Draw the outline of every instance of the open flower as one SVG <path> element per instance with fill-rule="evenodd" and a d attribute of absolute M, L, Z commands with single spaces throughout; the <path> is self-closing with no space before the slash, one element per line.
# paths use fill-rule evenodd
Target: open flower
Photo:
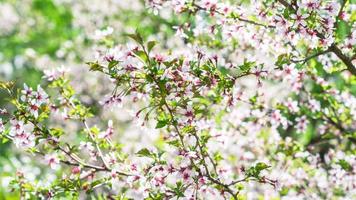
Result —
<path fill-rule="evenodd" d="M 288 125 L 288 122 L 286 118 L 281 115 L 280 110 L 276 110 L 272 112 L 271 117 L 271 125 L 276 128 L 277 127 L 280 125 L 282 125 L 283 128 L 286 129 Z"/>
<path fill-rule="evenodd" d="M 305 27 L 307 24 L 305 20 L 306 19 L 310 16 L 307 14 L 302 14 L 300 10 L 298 10 L 296 14 L 292 14 L 291 17 L 291 18 L 295 20 L 296 25 L 298 26 L 302 25 L 301 26 Z"/>
<path fill-rule="evenodd" d="M 35 101 L 37 100 L 32 100 L 29 104 L 29 110 L 32 115 L 36 118 L 38 118 L 38 114 L 40 106 L 41 105 L 37 102 Z"/>
<path fill-rule="evenodd" d="M 50 166 L 53 169 L 57 169 L 59 166 L 60 161 L 57 155 L 58 154 L 52 153 L 54 154 L 49 154 L 45 156 L 45 160 L 46 164 Z"/>
<path fill-rule="evenodd" d="M 27 86 L 27 84 L 24 84 L 24 90 L 21 91 L 22 94 L 21 99 L 22 101 L 26 102 L 28 98 L 32 97 L 33 93 L 33 89 L 32 88 Z"/>
<path fill-rule="evenodd" d="M 308 125 L 308 121 L 306 117 L 307 116 L 304 116 L 296 118 L 296 123 L 297 121 L 296 127 L 297 133 L 304 133 L 306 130 Z"/>
<path fill-rule="evenodd" d="M 17 120 L 15 119 L 11 119 L 10 122 L 11 126 L 10 130 L 9 135 L 12 136 L 14 144 L 19 148 L 27 149 L 35 146 L 35 136 L 32 132 L 34 128 L 35 127 L 31 124 L 26 124 L 22 121 Z"/>
<path fill-rule="evenodd" d="M 40 85 L 38 85 L 37 90 L 34 94 L 33 96 L 36 101 L 39 105 L 46 104 L 48 103 L 48 99 L 49 97 L 45 91 L 44 91 Z"/>

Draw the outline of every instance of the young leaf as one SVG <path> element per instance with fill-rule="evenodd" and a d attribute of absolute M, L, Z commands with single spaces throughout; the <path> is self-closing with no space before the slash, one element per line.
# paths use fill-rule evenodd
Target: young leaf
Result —
<path fill-rule="evenodd" d="M 137 30 L 135 33 L 136 34 L 129 34 L 127 35 L 138 43 L 142 45 L 143 43 L 143 39 L 139 33 L 138 32 Z"/>
<path fill-rule="evenodd" d="M 156 129 L 165 127 L 168 123 L 168 120 L 159 120 L 157 123 L 155 129 L 156 127 Z"/>
<path fill-rule="evenodd" d="M 90 69 L 90 71 L 98 71 L 103 72 L 103 66 L 100 65 L 96 62 L 88 62 L 85 64 L 89 65 Z"/>
<path fill-rule="evenodd" d="M 150 52 L 152 49 L 157 43 L 156 41 L 149 41 L 147 45 L 148 52 Z"/>
<path fill-rule="evenodd" d="M 154 154 L 150 152 L 147 148 L 142 148 L 144 149 L 139 150 L 136 154 L 141 157 L 154 157 Z"/>

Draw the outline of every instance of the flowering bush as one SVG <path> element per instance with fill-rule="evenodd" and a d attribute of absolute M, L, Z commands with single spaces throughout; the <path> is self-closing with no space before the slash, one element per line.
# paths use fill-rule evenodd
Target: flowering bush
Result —
<path fill-rule="evenodd" d="M 356 42 L 354 1 L 285 0 L 235 1 L 201 0 L 149 0 L 129 9 L 143 13 L 142 24 L 135 23 L 137 31 L 115 29 L 111 27 L 99 27 L 94 31 L 82 21 L 90 16 L 79 8 L 88 6 L 85 2 L 73 2 L 73 11 L 79 17 L 77 27 L 84 27 L 84 32 L 67 36 L 78 44 L 70 49 L 56 51 L 57 59 L 64 59 L 63 67 L 41 68 L 42 83 L 19 86 L 15 81 L 1 81 L 0 87 L 7 95 L 6 105 L 0 112 L 0 140 L 15 144 L 17 155 L 28 155 L 33 162 L 20 158 L 23 167 L 6 167 L 17 171 L 9 174 L 4 191 L 27 199 L 230 199 L 356 199 L 356 164 L 355 145 L 356 139 L 355 40 Z M 120 16 L 103 13 L 93 21 L 115 23 Z M 79 72 L 66 66 L 70 63 L 86 63 L 86 68 Z M 73 61 L 71 54 L 82 58 L 86 58 Z M 9 25 L 3 34 L 8 34 L 12 30 Z M 102 1 L 104 6 L 116 1 Z M 16 25 L 18 19 L 9 20 Z M 85 36 L 89 41 L 78 40 Z M 89 45 L 90 53 L 84 52 Z M 89 9 L 89 14 L 96 12 Z"/>

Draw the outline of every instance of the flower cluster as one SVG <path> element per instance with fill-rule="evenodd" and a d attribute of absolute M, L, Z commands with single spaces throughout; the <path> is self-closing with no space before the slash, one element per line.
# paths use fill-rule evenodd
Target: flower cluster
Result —
<path fill-rule="evenodd" d="M 356 130 L 355 64 L 354 47 L 356 38 L 352 3 L 345 1 L 297 0 L 226 1 L 218 0 L 149 0 L 136 11 L 145 16 L 154 11 L 142 21 L 143 26 L 151 26 L 156 28 L 150 31 L 139 29 L 134 33 L 123 35 L 134 40 L 124 45 L 118 44 L 116 38 L 118 30 L 115 23 L 117 9 L 104 0 L 100 3 L 101 19 L 83 14 L 81 10 L 97 11 L 93 6 L 72 2 L 77 17 L 83 15 L 99 26 L 94 29 L 85 26 L 86 20 L 78 20 L 76 26 L 84 28 L 94 45 L 90 48 L 80 48 L 67 41 L 56 54 L 59 58 L 66 58 L 65 48 L 84 53 L 83 49 L 90 49 L 91 61 L 87 62 L 88 72 L 78 72 L 76 68 L 57 67 L 43 70 L 43 82 L 39 85 L 27 83 L 19 90 L 13 82 L 0 82 L 0 88 L 8 94 L 9 99 L 5 109 L 0 109 L 0 140 L 4 142 L 11 141 L 16 147 L 15 153 L 29 157 L 18 156 L 16 172 L 7 185 L 24 199 L 89 198 L 116 199 L 321 199 L 354 199 L 356 192 L 355 182 L 356 178 L 355 136 Z M 103 28 L 107 20 L 112 20 L 114 25 Z M 27 173 L 31 165 L 38 167 L 33 173 Z M 87 43 L 79 35 L 78 40 Z"/>

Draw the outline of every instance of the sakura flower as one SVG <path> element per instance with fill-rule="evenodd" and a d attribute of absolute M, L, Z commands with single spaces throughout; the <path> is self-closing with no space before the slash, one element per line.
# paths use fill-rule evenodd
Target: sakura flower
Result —
<path fill-rule="evenodd" d="M 47 79 L 50 83 L 51 82 L 58 79 L 59 78 L 59 74 L 57 70 L 53 69 L 51 70 L 46 70 L 42 71 L 44 72 L 44 74 L 43 78 Z"/>
<path fill-rule="evenodd" d="M 35 136 L 34 134 L 30 132 L 25 132 L 25 131 L 21 133 L 16 135 L 13 139 L 13 141 L 16 147 L 20 148 L 25 149 L 31 148 L 35 146 Z"/>
<path fill-rule="evenodd" d="M 154 58 L 157 63 L 161 63 L 165 61 L 165 57 L 164 56 L 160 54 L 156 54 L 154 57 Z"/>
<path fill-rule="evenodd" d="M 191 158 L 196 159 L 197 157 L 197 153 L 193 151 L 188 151 L 190 152 L 187 152 L 184 156 L 188 158 Z"/>
<path fill-rule="evenodd" d="M 191 105 L 188 105 L 186 108 L 181 110 L 181 112 L 183 116 L 180 120 L 179 118 L 179 120 L 181 124 L 185 124 L 188 123 L 188 124 L 192 123 L 195 116 L 194 111 Z"/>
<path fill-rule="evenodd" d="M 289 81 L 292 80 L 296 80 L 298 77 L 298 71 L 295 67 L 295 66 L 294 62 L 293 64 L 288 65 L 284 67 L 283 71 L 284 73 L 284 77 L 283 77 L 284 79 Z"/>
<path fill-rule="evenodd" d="M 344 44 L 345 48 L 350 49 L 354 48 L 354 47 L 356 44 L 356 36 L 352 37 L 346 38 Z M 354 35 L 356 35 L 355 33 Z M 355 32 L 356 34 L 356 31 Z"/>
<path fill-rule="evenodd" d="M 307 14 L 302 14 L 300 10 L 298 10 L 296 14 L 292 14 L 291 17 L 291 18 L 295 20 L 295 24 L 298 26 L 303 26 L 304 28 L 307 24 L 305 20 L 307 18 L 308 18 L 309 15 Z"/>
<path fill-rule="evenodd" d="M 163 0 L 149 0 L 148 3 L 150 9 L 149 9 L 154 15 L 158 15 L 159 11 L 162 7 L 162 3 L 161 1 Z"/>
<path fill-rule="evenodd" d="M 335 18 L 329 16 L 325 18 L 323 18 L 323 21 L 322 21 L 324 25 L 327 32 L 331 32 L 333 28 L 335 21 L 336 21 Z"/>
<path fill-rule="evenodd" d="M 125 60 L 125 59 L 127 56 L 124 51 L 123 51 L 121 47 L 117 46 L 116 47 L 109 49 L 106 53 L 104 57 L 104 61 L 105 60 L 108 62 L 115 61 L 113 60 L 117 61 L 121 61 Z"/>
<path fill-rule="evenodd" d="M 319 0 L 305 0 L 298 2 L 298 6 L 299 4 L 300 8 L 305 8 L 310 11 L 316 10 L 318 7 L 320 3 L 319 4 Z"/>
<path fill-rule="evenodd" d="M 182 12 L 185 6 L 186 0 L 173 0 L 172 3 L 173 9 L 174 7 L 175 12 L 179 13 Z"/>
<path fill-rule="evenodd" d="M 338 14 L 340 8 L 340 4 L 339 4 L 336 2 L 331 2 L 324 8 L 330 15 L 335 16 Z"/>
<path fill-rule="evenodd" d="M 286 118 L 281 115 L 280 110 L 276 110 L 272 112 L 271 117 L 271 125 L 274 127 L 279 127 L 277 126 L 282 125 L 284 129 L 286 129 L 288 125 L 288 120 L 287 122 Z"/>
<path fill-rule="evenodd" d="M 292 98 L 288 98 L 286 104 L 285 104 L 289 110 L 290 111 L 294 113 L 299 112 L 298 102 L 297 101 L 293 101 Z"/>
<path fill-rule="evenodd" d="M 178 175 L 177 173 L 178 179 L 182 179 L 184 183 L 188 184 L 192 182 L 193 180 L 193 178 L 195 174 L 196 173 L 188 168 L 182 168 L 181 170 L 180 168 Z"/>
<path fill-rule="evenodd" d="M 159 187 L 164 185 L 165 181 L 165 177 L 163 176 L 158 176 L 154 177 L 151 181 L 152 185 L 156 187 Z"/>
<path fill-rule="evenodd" d="M 23 121 L 19 121 L 15 119 L 11 119 L 10 121 L 11 127 L 10 131 L 10 135 L 14 136 L 15 135 L 18 133 L 21 133 L 24 129 L 24 123 Z"/>
<path fill-rule="evenodd" d="M 331 36 L 328 37 L 324 39 L 321 39 L 320 42 L 323 47 L 326 48 L 330 46 L 334 43 L 334 38 Z"/>
<path fill-rule="evenodd" d="M 288 24 L 287 20 L 280 16 L 274 16 L 273 21 L 276 25 L 278 29 L 287 30 L 288 26 Z"/>
<path fill-rule="evenodd" d="M 60 161 L 57 155 L 58 154 L 53 154 L 55 153 L 51 154 L 45 155 L 45 160 L 46 164 L 50 166 L 53 169 L 57 169 L 59 166 Z"/>
<path fill-rule="evenodd" d="M 53 68 L 52 70 L 46 70 L 42 71 L 44 72 L 44 74 L 43 78 L 45 78 L 49 81 L 52 81 L 56 79 L 56 72 Z"/>
<path fill-rule="evenodd" d="M 322 135 L 326 133 L 328 129 L 328 128 L 329 127 L 324 124 L 320 124 L 318 127 L 318 133 Z"/>
<path fill-rule="evenodd" d="M 197 129 L 198 130 L 200 131 L 208 129 L 212 127 L 213 127 L 214 124 L 212 120 L 197 120 L 196 122 L 195 120 L 195 125 Z"/>
<path fill-rule="evenodd" d="M 307 116 L 304 116 L 296 118 L 296 123 L 297 121 L 296 127 L 297 133 L 302 133 L 306 131 L 308 123 L 308 121 L 306 117 Z"/>
<path fill-rule="evenodd" d="M 104 156 L 104 160 L 110 165 L 115 165 L 118 161 L 116 154 L 113 152 L 111 152 L 105 155 Z"/>
<path fill-rule="evenodd" d="M 36 118 L 38 118 L 38 112 L 40 107 L 39 103 L 36 102 L 36 100 L 32 100 L 29 104 L 29 110 L 32 115 Z"/>
<path fill-rule="evenodd" d="M 202 5 L 206 10 L 213 11 L 216 9 L 217 5 L 217 0 L 204 0 L 202 3 Z"/>
<path fill-rule="evenodd" d="M 31 124 L 26 124 L 22 121 L 19 121 L 15 119 L 11 119 L 10 122 L 11 126 L 10 130 L 9 135 L 13 137 L 13 141 L 15 145 L 19 148 L 23 148 L 26 149 L 35 146 L 35 136 L 32 132 L 34 128 L 35 127 Z"/>
<path fill-rule="evenodd" d="M 33 93 L 33 90 L 30 86 L 29 88 L 25 82 L 24 86 L 24 90 L 21 91 L 22 94 L 21 99 L 23 102 L 26 102 L 28 98 L 32 97 Z"/>
<path fill-rule="evenodd" d="M 119 173 L 118 169 L 114 168 L 113 168 L 110 173 L 112 179 L 115 179 L 119 177 L 118 175 Z"/>
<path fill-rule="evenodd" d="M 29 104 L 28 109 L 31 114 L 36 118 L 37 118 L 39 113 L 39 109 L 42 104 L 47 104 L 48 102 L 48 96 L 46 92 L 42 89 L 40 85 L 37 87 L 37 91 L 33 91 L 33 89 L 24 84 L 24 90 L 22 90 L 22 93 L 21 100 L 28 103 Z"/>
<path fill-rule="evenodd" d="M 314 99 L 310 99 L 312 100 L 309 100 L 309 108 L 310 108 L 312 112 L 320 111 L 321 107 L 320 104 L 320 102 Z"/>

